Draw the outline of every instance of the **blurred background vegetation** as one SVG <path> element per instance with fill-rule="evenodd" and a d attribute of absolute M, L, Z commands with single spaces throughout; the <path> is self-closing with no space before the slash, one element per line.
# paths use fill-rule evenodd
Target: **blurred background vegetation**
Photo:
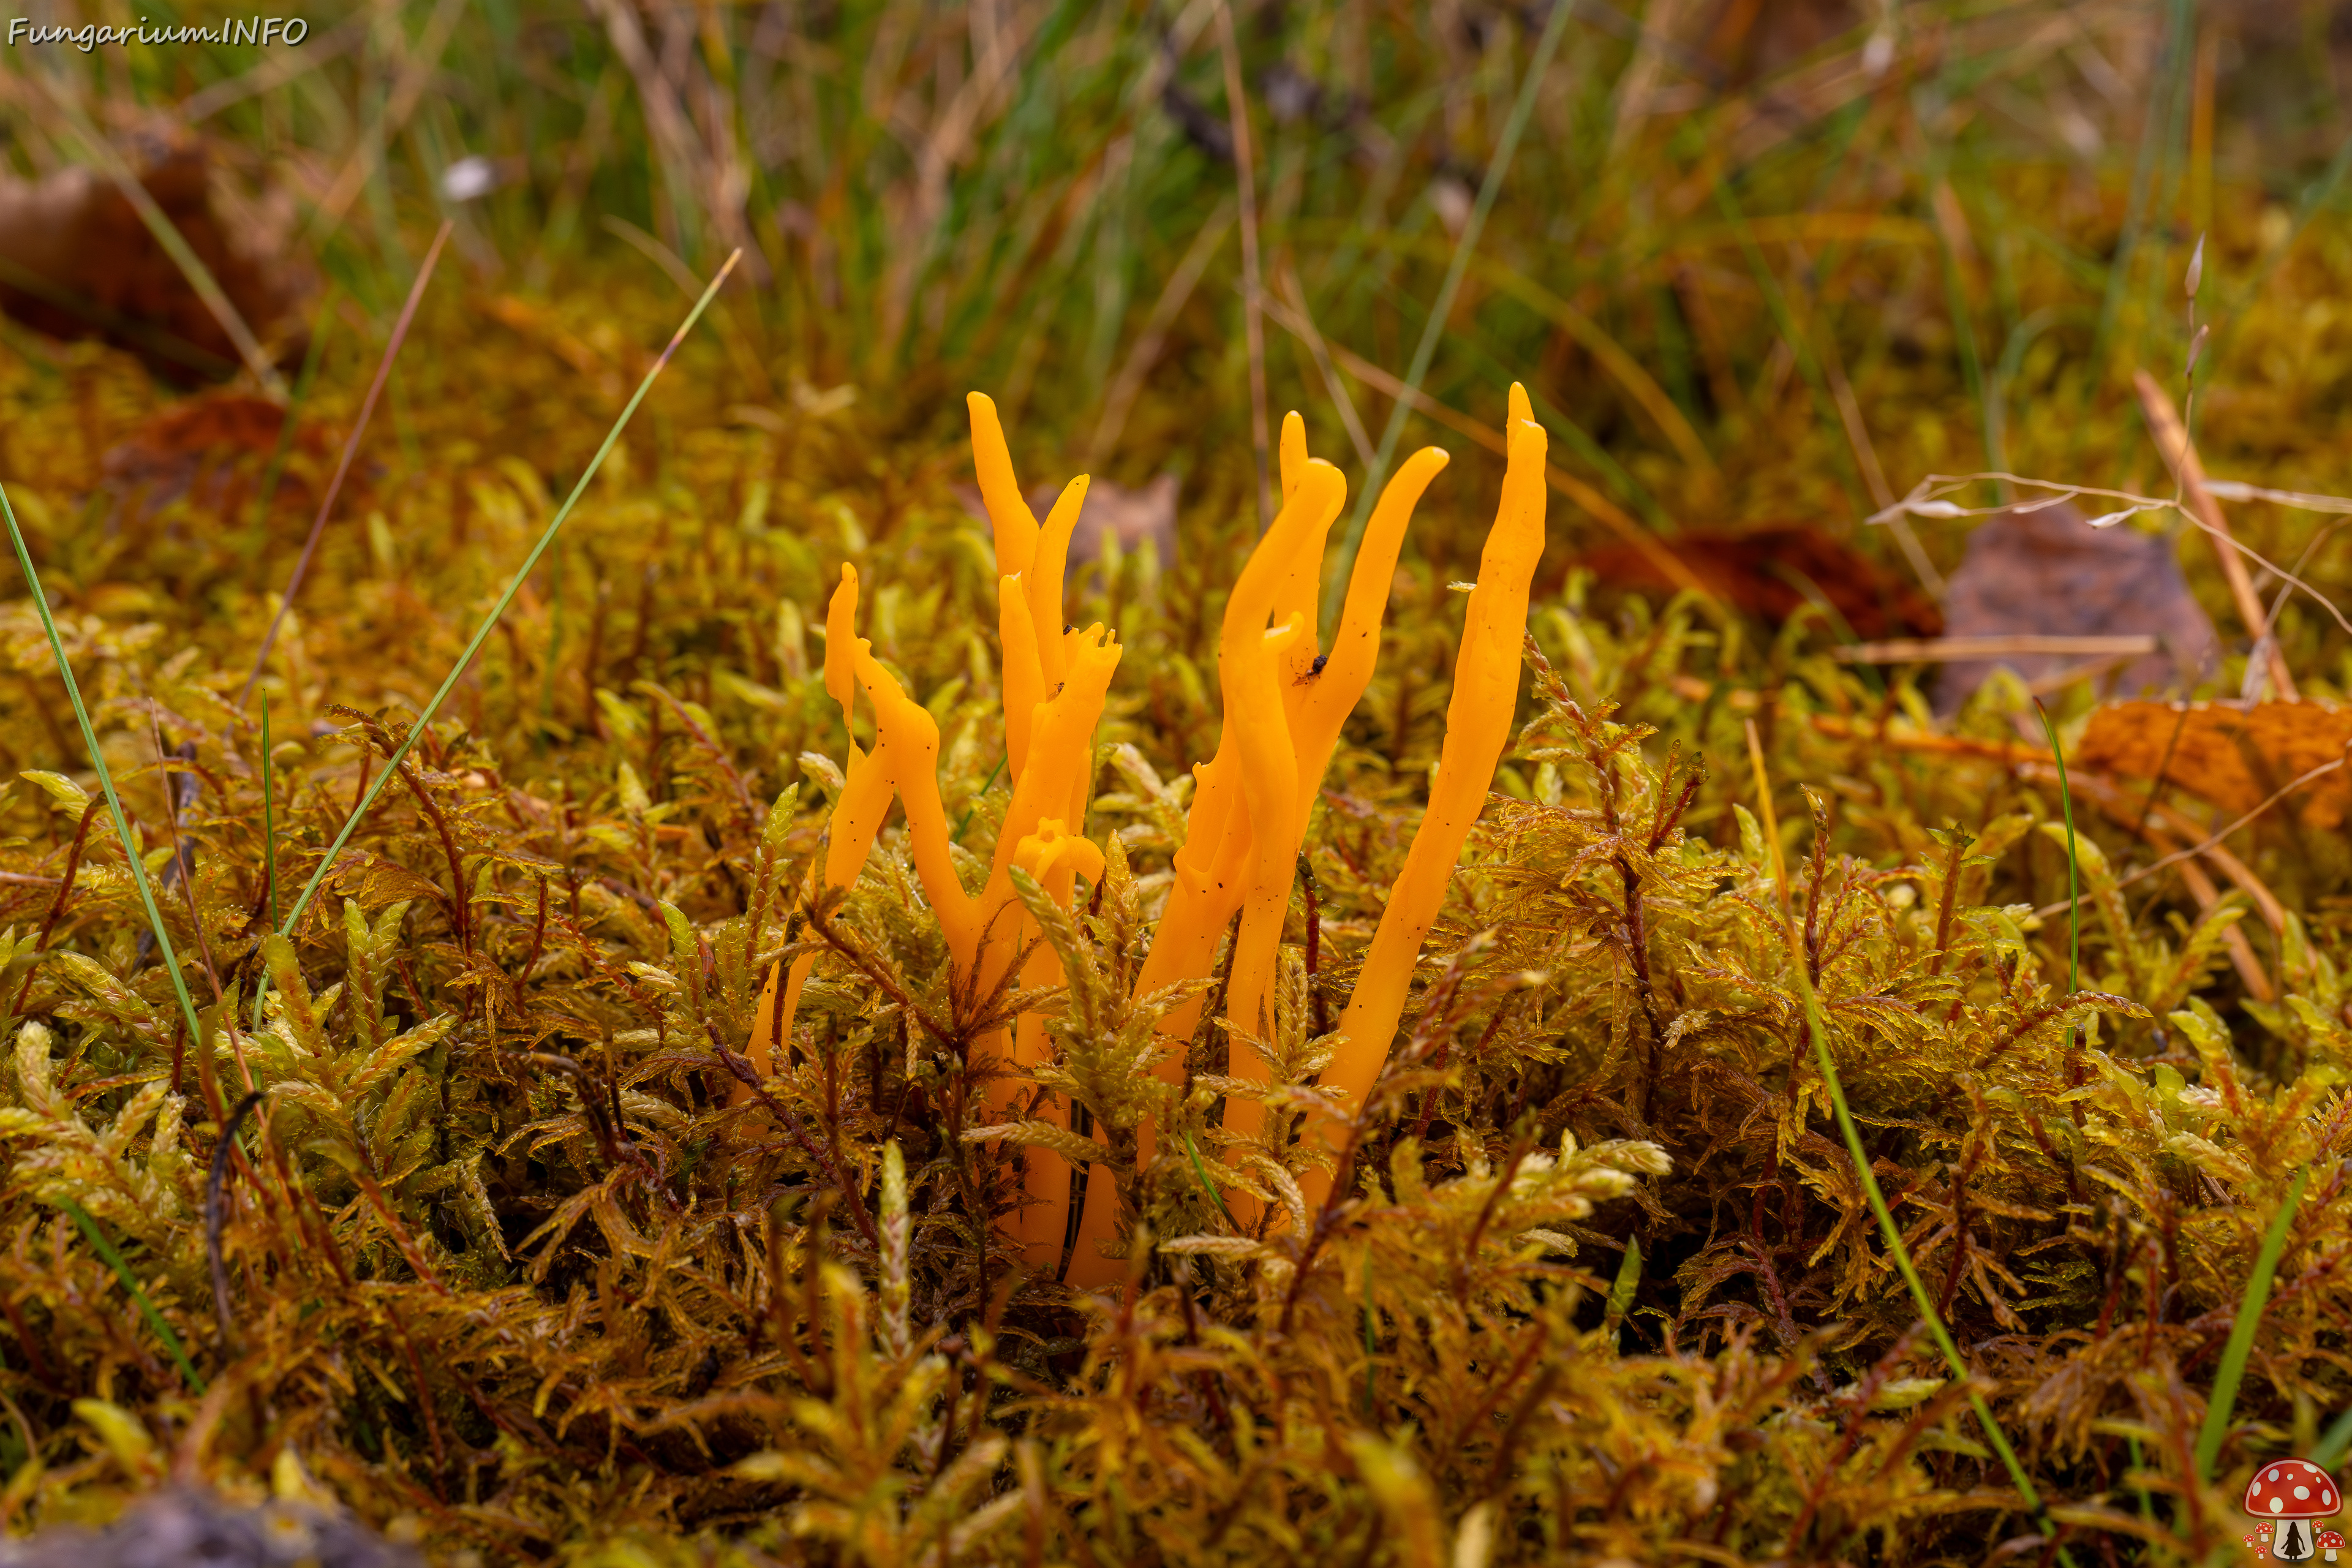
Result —
<path fill-rule="evenodd" d="M 1253 449 L 1238 176 L 1249 175 L 1265 308 L 1264 364 L 1273 410 L 1305 409 L 1328 446 L 1379 433 L 1452 253 L 1548 10 L 1475 2 L 1236 5 L 1232 30 L 1246 120 L 1235 120 L 1213 1 L 569 5 L 436 0 L 320 12 L 300 47 L 14 47 L 0 76 L 7 162 L 27 181 L 91 159 L 88 132 L 126 148 L 201 137 L 218 183 L 246 193 L 237 226 L 294 275 L 332 284 L 327 381 L 373 361 L 436 217 L 451 218 L 464 278 L 431 308 L 480 324 L 490 299 L 543 301 L 590 344 L 745 247 L 724 317 L 724 400 L 802 420 L 848 402 L 870 439 L 952 445 L 966 388 L 992 389 L 1025 450 L 1132 482 L 1177 468 L 1194 504 L 1245 489 Z M 2337 361 L 2346 51 L 2339 7 L 2283 0 L 2097 0 L 2075 5 L 1814 0 L 1578 0 L 1425 383 L 1439 404 L 1494 426 L 1508 378 L 1526 376 L 1562 468 L 1650 529 L 1805 517 L 1843 529 L 1927 471 L 2004 467 L 2112 484 L 2155 478 L 2154 450 L 2105 426 L 2135 420 L 2127 376 L 2139 364 L 2177 378 L 2189 337 L 2179 285 L 2192 246 L 2210 232 L 2205 422 L 2226 454 L 2291 459 L 2275 481 L 2326 489 Z M 411 431 L 442 418 L 551 470 L 577 458 L 542 440 L 541 416 L 412 367 L 391 406 Z M 208 18 L 127 2 L 35 13 L 67 23 Z M 289 345 L 320 307 L 295 289 L 278 337 Z M 45 477 L 19 452 L 9 477 Z"/>

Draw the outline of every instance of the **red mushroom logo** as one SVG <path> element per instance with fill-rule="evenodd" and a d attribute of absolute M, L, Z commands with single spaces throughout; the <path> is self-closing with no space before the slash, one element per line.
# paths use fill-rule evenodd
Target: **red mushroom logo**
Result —
<path fill-rule="evenodd" d="M 2269 1547 L 2271 1555 L 2283 1562 L 2306 1562 L 2316 1556 L 2322 1542 L 2315 1541 L 2315 1531 L 2307 1521 L 2336 1515 L 2342 1500 L 2331 1477 L 2317 1467 L 2299 1458 L 2273 1461 L 2257 1471 L 2249 1486 L 2243 1506 L 2248 1514 L 2273 1525 Z M 2333 1531 L 2325 1532 L 2331 1560 L 2344 1539 Z"/>
<path fill-rule="evenodd" d="M 2346 1538 L 2340 1531 L 2330 1529 L 2319 1531 L 2316 1538 L 2316 1544 L 2322 1551 L 2325 1560 L 2331 1563 L 2337 1561 L 2337 1552 L 2347 1545 Z"/>

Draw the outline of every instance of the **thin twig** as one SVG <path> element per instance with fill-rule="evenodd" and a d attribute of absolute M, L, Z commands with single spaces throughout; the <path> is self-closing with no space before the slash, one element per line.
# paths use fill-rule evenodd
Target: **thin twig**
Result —
<path fill-rule="evenodd" d="M 327 849 L 279 930 L 283 935 L 295 928 L 375 797 L 429 726 L 566 521 L 650 389 L 740 258 L 740 251 L 731 254 L 644 377 L 571 492 L 484 619 L 392 757 L 392 764 L 380 773 Z"/>
<path fill-rule="evenodd" d="M 2173 499 L 2154 498 L 2130 491 L 2034 479 L 1997 468 L 1959 476 L 1933 473 L 1923 477 L 1907 496 L 1864 521 L 1867 524 L 1886 524 L 1897 514 L 1944 520 L 2034 511 L 2086 496 L 2122 502 L 2118 510 L 2088 521 L 2094 529 L 2112 526 L 2137 513 L 2174 510 L 2243 561 L 2262 568 L 2312 598 L 2347 633 L 2352 633 L 2352 617 L 2300 575 L 2275 563 L 2222 529 L 2217 530 Z M 1943 498 L 1969 485 L 1994 479 L 2049 492 L 2032 502 L 1990 507 L 1965 507 Z M 2311 509 L 2352 510 L 2352 500 L 2338 506 Z M 2251 487 L 2224 487 L 2218 493 L 2227 493 Z M 2335 499 L 2305 496 L 2301 502 Z"/>
<path fill-rule="evenodd" d="M 453 229 L 452 221 L 445 219 L 420 267 L 349 436 L 278 608 L 269 624 L 252 667 L 237 696 L 236 707 L 241 713 L 254 687 L 263 672 L 283 623 L 303 583 L 328 520 L 412 322 L 443 247 Z"/>
<path fill-rule="evenodd" d="M 2183 514 L 2190 517 L 2215 541 L 2223 575 L 2254 647 L 2252 657 L 2264 660 L 2271 683 L 2282 700 L 2297 700 L 2296 689 L 2282 650 L 2266 634 L 2267 618 L 2219 504 L 2209 489 L 2194 441 L 2161 385 L 2144 370 L 2136 373 L 2135 382 L 2143 410 L 2168 467 L 2174 472 L 2182 494 Z"/>
<path fill-rule="evenodd" d="M 1895 499 L 1832 334 L 1825 341 L 1821 362 L 1832 400 L 1874 505 L 1883 510 L 1892 505 Z M 1907 518 L 1898 516 L 1889 521 L 1899 547 L 1924 588 L 1933 599 L 1944 599 L 1948 584 L 1927 555 Z"/>
<path fill-rule="evenodd" d="M 234 1354 L 234 1334 L 230 1309 L 228 1283 L 222 1246 L 223 1203 L 228 1169 L 237 1131 L 247 1115 L 261 1103 L 263 1096 L 258 1090 L 247 1093 L 230 1112 L 214 1149 L 207 1183 L 205 1211 L 207 1247 L 217 1327 L 224 1356 Z"/>
<path fill-rule="evenodd" d="M 2293 591 L 2293 582 L 2283 582 L 2264 618 L 2261 633 L 2263 638 L 2274 641 L 2277 622 Z M 2311 558 L 2325 542 L 2344 525 L 2344 520 L 2340 518 L 2318 531 L 2305 545 L 2296 560 L 2294 570 L 2298 574 L 2302 573 Z"/>
<path fill-rule="evenodd" d="M 2254 821 L 2297 790 L 2318 778 L 2343 769 L 2347 759 L 2341 756 L 2309 770 L 2276 791 L 2253 808 L 2199 843 L 2172 853 L 2114 882 L 2115 889 L 2120 890 L 2190 858 L 2208 854 L 2221 847 L 2230 837 Z M 2062 900 L 2034 911 L 2045 919 L 2067 909 L 2080 900 Z"/>

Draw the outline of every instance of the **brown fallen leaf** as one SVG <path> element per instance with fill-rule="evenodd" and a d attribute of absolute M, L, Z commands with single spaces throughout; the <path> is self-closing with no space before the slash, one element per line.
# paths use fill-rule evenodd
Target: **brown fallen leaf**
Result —
<path fill-rule="evenodd" d="M 1176 559 L 1178 481 L 1173 475 L 1162 473 L 1142 487 L 1131 489 L 1100 478 L 1091 480 L 1072 538 L 1068 560 L 1073 567 L 1099 559 L 1105 536 L 1116 537 L 1123 552 L 1133 553 L 1150 542 L 1162 567 L 1172 564 Z M 1031 488 L 1027 499 L 1041 522 L 1062 491 L 1058 486 L 1045 484 Z M 951 487 L 968 512 L 984 524 L 989 521 L 978 489 L 960 481 Z"/>
<path fill-rule="evenodd" d="M 2125 526 L 2094 530 L 2073 505 L 2062 502 L 2028 510 L 2013 510 L 1989 516 L 1969 536 L 1965 561 L 1950 580 L 1944 603 L 1945 634 L 1950 637 L 2143 635 L 2157 637 L 2159 651 L 2116 664 L 2095 675 L 2105 694 L 2126 697 L 2185 689 L 2213 669 L 2221 650 L 2214 628 L 2189 588 L 2169 540 Z M 1958 709 L 1999 664 L 2010 668 L 2031 686 L 2046 687 L 2075 668 L 2090 668 L 2083 659 L 2053 654 L 2016 654 L 2002 658 L 1958 661 L 1943 666 L 1936 689 L 1936 707 L 1947 714 Z"/>
<path fill-rule="evenodd" d="M 2342 758 L 2352 741 L 2352 710 L 2312 700 L 2252 704 L 2131 701 L 2097 709 L 2070 762 L 2079 768 L 2102 770 L 2150 780 L 2158 776 L 2233 816 L 2251 811 L 2310 770 Z M 2273 809 L 2290 813 L 2306 829 L 2326 831 L 2339 828 L 2352 811 L 2352 778 L 2341 768 L 2305 785 Z"/>
<path fill-rule="evenodd" d="M 139 356 L 158 374 L 183 384 L 235 375 L 242 366 L 236 346 L 116 185 L 97 170 L 74 166 L 35 184 L 0 177 L 0 310 L 26 326 L 61 339 L 100 337 Z M 222 188 L 203 142 L 184 140 L 149 152 L 139 181 L 201 260 L 250 330 L 281 365 L 299 358 L 304 340 L 299 308 L 310 291 L 309 271 L 284 253 L 284 225 L 270 219 L 271 203 L 236 203 Z"/>
<path fill-rule="evenodd" d="M 1770 622 L 1782 622 L 1811 600 L 1813 588 L 1832 605 L 1857 637 L 1867 639 L 1898 636 L 1937 636 L 1944 627 L 1936 605 L 1927 596 L 1849 545 L 1810 524 L 1785 524 L 1738 531 L 1687 531 L 1656 540 L 1656 545 L 1684 565 L 1701 584 L 1734 608 Z M 1674 589 L 1653 552 L 1619 541 L 1586 552 L 1577 561 L 1607 584 L 1655 591 Z"/>

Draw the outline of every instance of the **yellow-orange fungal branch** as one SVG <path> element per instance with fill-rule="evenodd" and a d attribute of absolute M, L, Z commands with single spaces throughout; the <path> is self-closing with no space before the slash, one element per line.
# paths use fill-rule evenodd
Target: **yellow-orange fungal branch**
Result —
<path fill-rule="evenodd" d="M 1426 487 L 1449 459 L 1437 448 L 1423 448 L 1410 458 L 1385 487 L 1362 540 L 1330 655 L 1318 674 L 1308 660 L 1306 681 L 1281 684 L 1282 718 L 1296 763 L 1293 806 L 1277 847 L 1260 852 L 1248 809 L 1239 809 L 1241 792 L 1229 726 L 1215 761 L 1195 766 L 1196 790 L 1185 843 L 1175 857 L 1176 882 L 1167 910 L 1187 916 L 1174 922 L 1163 916 L 1135 993 L 1139 996 L 1178 979 L 1204 976 L 1213 960 L 1216 939 L 1252 892 L 1278 884 L 1286 903 L 1291 868 L 1344 721 L 1360 699 L 1376 666 L 1381 629 L 1405 530 Z M 1264 1037 L 1247 1020 L 1265 1006 L 1264 1001 L 1234 1001 L 1244 990 L 1268 999 L 1279 952 L 1280 920 L 1261 915 L 1238 942 L 1226 1016 Z M 1123 1267 L 1099 1251 L 1117 1231 L 1118 1198 L 1110 1181 L 1090 1182 L 1069 1273 L 1070 1282 L 1082 1286 L 1110 1282 Z M 1303 422 L 1295 413 L 1285 418 L 1281 452 L 1285 505 L 1291 505 L 1308 465 Z M 1204 998 L 1171 1012 L 1161 1036 L 1173 1047 L 1160 1072 L 1172 1083 L 1181 1075 L 1181 1047 L 1191 1037 Z M 1263 1107 L 1236 1102 L 1228 1106 L 1227 1127 L 1248 1134 L 1263 1128 Z M 1156 1140 L 1149 1120 L 1138 1128 L 1139 1163 L 1149 1164 Z M 1254 1060 L 1244 1057 L 1229 1060 L 1234 1073 L 1260 1076 Z M 1283 656 L 1285 666 L 1297 667 L 1302 637 Z"/>
<path fill-rule="evenodd" d="M 1279 444 L 1279 469 L 1282 503 L 1287 505 L 1293 496 L 1309 458 L 1303 418 L 1298 413 L 1293 411 L 1286 415 L 1282 425 Z"/>
<path fill-rule="evenodd" d="M 1282 715 L 1291 752 L 1291 800 L 1276 842 L 1260 841 L 1247 908 L 1258 910 L 1255 920 L 1246 914 L 1236 952 L 1229 1018 L 1262 1038 L 1271 1037 L 1273 982 L 1296 864 L 1340 729 L 1362 695 L 1376 665 L 1380 629 L 1405 529 L 1423 492 L 1447 460 L 1444 453 L 1426 447 L 1408 460 L 1384 489 L 1360 550 L 1332 652 L 1318 661 L 1310 658 L 1320 579 L 1320 541 L 1300 593 L 1288 605 L 1310 631 L 1279 658 Z M 1227 1116 L 1227 1128 L 1251 1136 L 1263 1125 L 1263 1106 L 1245 1102 Z M 1236 1057 L 1229 1070 L 1237 1076 L 1262 1077 L 1261 1064 Z M 1253 801 L 1253 823 L 1271 820 Z M 1296 575 L 1285 586 L 1294 590 L 1302 585 Z"/>
<path fill-rule="evenodd" d="M 936 773 L 940 737 L 934 717 L 913 700 L 860 643 L 857 657 L 858 679 L 877 711 L 877 755 L 888 754 L 891 778 L 906 816 L 918 877 L 938 917 L 955 963 L 969 970 L 978 946 L 977 902 L 962 887 L 956 871 Z"/>
<path fill-rule="evenodd" d="M 1175 880 L 1134 990 L 1139 996 L 1209 973 L 1220 936 L 1257 889 L 1257 915 L 1236 940 L 1234 984 L 1228 989 L 1228 1016 L 1264 1038 L 1266 1031 L 1248 1022 L 1271 996 L 1272 963 L 1244 963 L 1243 952 L 1265 947 L 1269 930 L 1276 954 L 1288 894 L 1287 858 L 1276 893 L 1271 860 L 1292 837 L 1287 824 L 1297 788 L 1295 760 L 1276 686 L 1286 650 L 1311 636 L 1311 622 L 1293 614 L 1297 628 L 1269 641 L 1269 624 L 1302 559 L 1313 560 L 1345 500 L 1345 480 L 1333 466 L 1305 458 L 1303 425 L 1285 420 L 1286 503 L 1251 554 L 1228 599 L 1219 638 L 1219 678 L 1226 712 L 1215 757 L 1194 769 L 1197 785 L 1184 844 L 1175 855 Z M 1087 1284 L 1107 1265 L 1097 1248 L 1116 1226 L 1108 1183 L 1090 1184 L 1070 1279 Z M 1184 1049 L 1207 999 L 1194 995 L 1164 1015 L 1158 1031 L 1169 1052 L 1156 1069 L 1164 1082 L 1181 1079 Z M 1139 1162 L 1148 1164 L 1156 1153 L 1156 1131 L 1148 1120 L 1138 1128 Z M 1263 1068 L 1244 1046 L 1230 1058 L 1236 1073 Z M 1228 1122 L 1255 1129 L 1254 1106 Z"/>
<path fill-rule="evenodd" d="M 1027 1201 L 1014 1213 L 1013 1229 L 1032 1266 L 1043 1268 L 1058 1264 L 1066 1227 L 1070 1171 L 1060 1158 L 1033 1147 L 1022 1149 L 1023 1187 Z M 1052 903 L 1066 912 L 1071 908 L 1078 874 L 1098 883 L 1103 870 L 1103 855 L 1090 841 L 1072 834 L 1064 821 L 1048 817 L 1020 840 L 1012 863 L 1036 880 Z M 1049 1060 L 1051 1050 L 1045 1015 L 1025 1012 L 1017 1022 L 1011 1066 L 1023 1072 Z M 1024 966 L 1019 984 L 1025 988 L 1057 986 L 1066 979 L 1059 955 L 1047 944 L 1039 942 Z M 1038 1105 L 1033 1115 L 1067 1129 L 1071 1122 L 1066 1107 L 1050 1100 Z M 1024 945 L 1039 934 L 1034 921 L 1025 917 L 1021 921 L 1017 941 Z"/>
<path fill-rule="evenodd" d="M 1092 739 L 1121 649 L 1107 640 L 1104 627 L 1096 625 L 1079 639 L 1067 678 L 1055 696 L 1035 707 L 1030 768 L 1015 785 L 1000 833 L 990 877 L 978 903 L 976 922 L 982 935 L 975 964 L 980 995 L 986 996 L 1003 979 L 1022 942 L 1010 872 L 1020 846 L 1049 819 L 1063 823 L 1062 810 L 1092 757 Z M 1000 1112 L 1009 1110 L 1023 1090 L 1016 1081 L 1001 1078 L 992 1082 L 988 1099 Z"/>
<path fill-rule="evenodd" d="M 1000 577 L 1026 572 L 1033 560 L 1041 530 L 1017 482 L 1003 434 L 992 400 L 975 391 L 967 399 L 978 485 L 993 529 L 997 572 Z"/>
<path fill-rule="evenodd" d="M 848 755 L 853 763 L 859 754 L 854 729 L 854 706 L 856 689 L 856 617 L 859 596 L 859 583 L 854 564 L 844 563 L 840 582 L 828 605 L 826 619 L 827 645 L 824 666 L 824 685 L 828 695 L 841 708 L 845 730 L 849 731 Z"/>
<path fill-rule="evenodd" d="M 1285 690 L 1286 714 L 1299 763 L 1298 830 L 1303 834 L 1342 726 L 1368 687 L 1376 668 L 1381 628 L 1405 532 L 1422 495 L 1450 459 L 1444 451 L 1429 447 L 1412 455 L 1385 487 L 1361 540 L 1337 628 L 1319 673 L 1304 685 Z"/>
<path fill-rule="evenodd" d="M 1303 613 L 1295 610 L 1282 627 L 1262 633 L 1223 670 L 1227 721 L 1240 733 L 1244 805 L 1251 822 L 1252 853 L 1230 983 L 1226 1016 L 1233 1026 L 1265 1041 L 1273 1038 L 1273 983 L 1295 872 L 1297 762 L 1283 717 L 1282 695 L 1276 684 L 1287 649 L 1302 640 L 1307 623 Z M 1226 1129 L 1245 1137 L 1255 1136 L 1264 1122 L 1264 1105 L 1254 1100 L 1235 1100 L 1227 1106 Z M 1267 1068 L 1256 1053 L 1236 1038 L 1231 1045 L 1228 1074 L 1264 1083 Z"/>
<path fill-rule="evenodd" d="M 1218 940 L 1247 894 L 1242 869 L 1249 864 L 1255 830 L 1245 802 L 1248 773 L 1233 691 L 1225 688 L 1226 716 L 1215 756 L 1195 771 L 1197 786 L 1184 844 L 1175 857 L 1176 879 L 1137 984 L 1139 994 L 1206 974 Z M 1249 661 L 1252 643 L 1261 642 L 1296 555 L 1320 538 L 1344 501 L 1345 481 L 1328 463 L 1302 464 L 1293 493 L 1255 550 L 1227 601 L 1219 644 L 1221 689 L 1230 670 Z M 1198 997 L 1170 1012 L 1160 1026 L 1164 1037 L 1178 1041 L 1188 1038 L 1203 1003 Z M 1160 1068 L 1171 1080 L 1181 1073 L 1181 1060 Z"/>
<path fill-rule="evenodd" d="M 1407 996 L 1423 941 L 1441 908 L 1466 837 L 1484 805 L 1496 764 L 1512 734 L 1530 584 L 1544 542 L 1546 437 L 1532 418 L 1523 389 L 1513 384 L 1507 470 L 1497 518 L 1482 553 L 1477 582 L 1470 595 L 1439 764 L 1429 805 L 1390 894 L 1354 993 L 1338 1027 L 1345 1038 L 1321 1081 L 1360 1108 L 1384 1064 Z M 1311 1207 L 1328 1193 L 1329 1176 L 1308 1171 L 1300 1177 Z M 1344 1135 L 1338 1123 L 1326 1121 L 1315 1129 L 1335 1151 Z"/>
<path fill-rule="evenodd" d="M 1015 864 L 1037 879 L 1059 908 L 1069 909 L 1076 873 L 1098 879 L 1104 864 L 1097 847 L 1070 833 L 1057 805 L 1080 787 L 1092 758 L 1092 739 L 1120 652 L 1097 624 L 1074 641 L 1071 668 L 1058 693 L 1036 708 L 1030 770 L 1014 788 L 976 919 L 983 936 L 976 968 L 979 995 L 986 997 L 1002 981 L 1021 948 L 1036 935 L 1035 924 L 1019 908 L 1010 872 Z M 1068 1211 L 1069 1173 L 1060 1158 L 1036 1148 L 1020 1149 L 1024 1202 L 1013 1216 L 1013 1228 L 1031 1268 L 1048 1269 L 1059 1265 Z M 1008 1054 L 1001 1033 L 977 1044 L 972 1056 L 984 1073 L 996 1068 L 984 1090 L 987 1104 L 998 1118 L 1014 1118 L 1032 1091 L 1020 1075 L 1046 1059 L 1049 1050 L 1044 1018 L 1031 1013 L 1018 1019 Z M 1058 955 L 1043 946 L 1032 953 L 1019 978 L 1024 986 L 1052 986 L 1063 979 Z M 1067 1110 L 1050 1102 L 1038 1107 L 1038 1117 L 1067 1127 Z"/>
<path fill-rule="evenodd" d="M 890 732 L 878 733 L 875 753 L 866 756 L 857 748 L 853 727 L 848 744 L 845 783 L 830 816 L 825 854 L 807 889 L 812 903 L 828 889 L 853 884 L 870 853 L 887 813 L 896 787 L 894 773 L 902 757 L 890 747 Z M 828 606 L 824 686 L 842 709 L 845 728 L 851 725 L 860 661 L 870 661 L 870 645 L 855 635 L 859 581 L 854 566 L 844 563 L 841 581 Z M 764 1078 L 773 1073 L 777 1049 L 790 1040 L 799 998 L 817 952 L 812 943 L 781 974 L 773 967 L 763 985 L 748 1056 L 756 1073 Z M 936 755 L 936 727 L 929 731 L 931 755 Z M 902 743 L 918 738 L 902 732 Z"/>
<path fill-rule="evenodd" d="M 1070 481 L 1049 513 L 1024 578 L 1043 690 L 1050 693 L 1061 684 L 1066 666 L 1064 605 L 1064 585 L 1068 549 L 1090 481 L 1083 474 Z"/>
<path fill-rule="evenodd" d="M 1322 541 L 1318 533 L 1313 560 L 1285 582 L 1286 600 L 1277 603 L 1276 616 L 1288 610 L 1303 616 L 1309 635 L 1296 641 L 1279 661 L 1282 715 L 1293 755 L 1294 803 L 1279 841 L 1260 849 L 1257 862 L 1282 878 L 1282 899 L 1286 902 L 1292 872 L 1341 728 L 1368 685 L 1376 662 L 1380 630 L 1405 530 L 1419 499 L 1447 458 L 1434 448 L 1425 448 L 1407 461 L 1384 489 L 1360 550 L 1331 654 L 1317 659 L 1311 631 L 1317 624 Z M 1236 958 L 1254 976 L 1262 971 L 1269 984 L 1279 949 L 1281 921 L 1278 917 L 1255 937 L 1259 949 Z M 1247 1028 L 1248 1004 L 1233 1016 Z"/>
<path fill-rule="evenodd" d="M 1034 711 L 1051 689 L 1045 683 L 1037 652 L 1038 643 L 1023 580 L 1018 573 L 999 578 L 1000 642 L 1003 651 L 1001 679 L 1003 725 L 1009 776 L 1017 789 L 1025 773 Z"/>

